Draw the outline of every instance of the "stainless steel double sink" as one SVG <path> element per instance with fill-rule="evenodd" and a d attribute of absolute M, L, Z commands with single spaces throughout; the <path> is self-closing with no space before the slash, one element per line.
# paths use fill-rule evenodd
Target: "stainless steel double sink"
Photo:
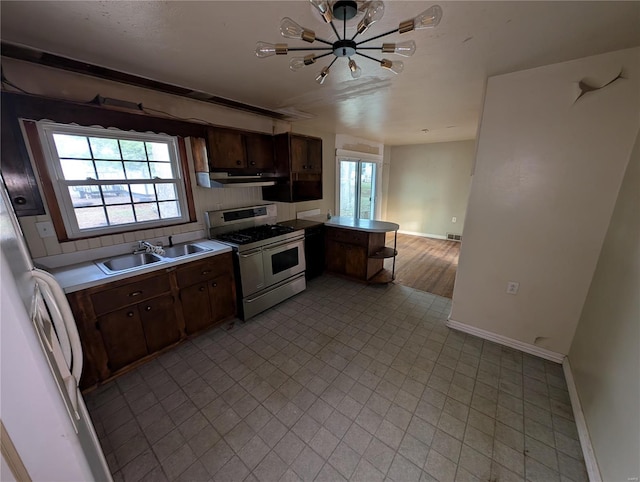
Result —
<path fill-rule="evenodd" d="M 153 253 L 146 252 L 123 255 L 95 262 L 100 269 L 107 274 L 111 274 L 143 267 L 145 266 L 163 261 L 172 261 L 179 258 L 196 254 L 212 250 L 211 249 L 193 244 L 186 243 L 164 248 L 164 256 Z"/>

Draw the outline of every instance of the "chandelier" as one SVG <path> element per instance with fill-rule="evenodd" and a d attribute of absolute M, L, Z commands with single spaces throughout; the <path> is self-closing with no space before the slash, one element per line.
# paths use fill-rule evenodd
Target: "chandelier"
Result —
<path fill-rule="evenodd" d="M 394 54 L 405 57 L 413 56 L 417 46 L 413 40 L 399 43 L 384 43 L 380 46 L 375 47 L 367 45 L 371 41 L 379 39 L 395 33 L 403 34 L 418 29 L 432 28 L 438 25 L 442 17 L 442 8 L 438 5 L 434 5 L 412 19 L 401 22 L 397 28 L 358 42 L 356 38 L 364 33 L 384 16 L 384 3 L 380 1 L 367 1 L 343 0 L 332 1 L 322 0 L 310 0 L 311 4 L 318 10 L 325 22 L 330 24 L 338 40 L 333 42 L 317 37 L 314 31 L 303 27 L 287 16 L 280 21 L 280 32 L 285 38 L 298 39 L 310 43 L 316 42 L 327 45 L 323 47 L 290 47 L 285 43 L 275 43 L 258 42 L 256 48 L 256 56 L 263 58 L 275 55 L 287 55 L 289 51 L 313 52 L 301 57 L 293 57 L 289 64 L 291 70 L 296 71 L 313 64 L 319 59 L 333 55 L 333 60 L 321 70 L 315 81 L 322 85 L 330 73 L 330 69 L 339 58 L 346 58 L 349 71 L 354 79 L 360 78 L 362 71 L 353 57 L 358 56 L 377 62 L 381 67 L 398 75 L 405 67 L 402 61 L 392 61 L 385 58 L 377 59 L 364 52 L 379 51 L 384 54 Z M 351 38 L 347 38 L 347 22 L 358 15 L 359 8 L 365 12 L 357 26 L 357 30 Z M 342 37 L 333 20 L 342 21 Z"/>

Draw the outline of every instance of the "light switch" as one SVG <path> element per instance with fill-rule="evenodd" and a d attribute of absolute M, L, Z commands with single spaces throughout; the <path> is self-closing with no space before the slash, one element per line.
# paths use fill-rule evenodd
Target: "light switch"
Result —
<path fill-rule="evenodd" d="M 42 222 L 36 223 L 36 227 L 41 238 L 55 237 L 55 233 L 52 222 L 46 222 Z"/>

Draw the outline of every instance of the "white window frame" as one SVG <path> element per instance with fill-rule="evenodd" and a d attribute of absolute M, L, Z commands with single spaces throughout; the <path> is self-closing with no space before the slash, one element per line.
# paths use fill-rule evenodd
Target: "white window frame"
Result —
<path fill-rule="evenodd" d="M 135 132 L 99 127 L 88 127 L 69 124 L 63 124 L 47 121 L 41 121 L 36 123 L 46 165 L 67 234 L 69 239 L 75 239 L 162 227 L 189 222 L 189 211 L 182 167 L 179 156 L 178 141 L 177 137 L 161 134 Z M 171 178 L 155 178 L 136 180 L 123 179 L 113 180 L 69 180 L 65 179 L 53 136 L 54 133 L 58 133 L 92 137 L 100 137 L 112 139 L 168 143 L 170 160 L 175 177 Z M 102 227 L 80 229 L 76 218 L 73 204 L 68 187 L 76 185 L 89 185 L 102 186 L 128 184 L 160 184 L 171 183 L 176 185 L 177 199 L 180 210 L 180 216 L 155 220 L 118 224 Z"/>
<path fill-rule="evenodd" d="M 336 181 L 335 196 L 336 194 L 336 214 L 340 213 L 340 161 L 352 161 L 357 162 L 362 161 L 376 163 L 376 168 L 375 191 L 373 194 L 374 210 L 374 219 L 381 219 L 381 205 L 382 183 L 383 160 L 383 156 L 355 151 L 340 149 L 336 149 L 336 173 L 335 177 Z"/>

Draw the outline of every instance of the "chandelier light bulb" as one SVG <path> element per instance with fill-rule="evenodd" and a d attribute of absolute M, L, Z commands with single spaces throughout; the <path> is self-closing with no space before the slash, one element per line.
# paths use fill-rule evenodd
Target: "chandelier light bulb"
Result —
<path fill-rule="evenodd" d="M 292 58 L 289 64 L 290 70 L 297 71 L 308 65 L 315 63 L 315 54 L 310 54 L 304 57 L 296 57 Z"/>
<path fill-rule="evenodd" d="M 301 26 L 289 17 L 286 17 L 281 20 L 280 26 L 280 30 L 283 37 L 295 39 L 300 39 L 312 43 L 315 39 L 315 33 Z"/>
<path fill-rule="evenodd" d="M 361 20 L 358 25 L 358 33 L 361 34 L 365 32 L 368 28 L 383 17 L 384 13 L 384 3 L 381 1 L 374 1 L 370 3 L 370 4 L 364 16 Z"/>
<path fill-rule="evenodd" d="M 333 20 L 333 16 L 327 0 L 310 0 L 310 2 L 319 12 L 327 24 Z"/>
<path fill-rule="evenodd" d="M 416 47 L 416 43 L 412 40 L 408 41 L 399 43 L 389 43 L 383 44 L 382 49 L 382 53 L 393 53 L 405 57 L 410 57 L 415 53 Z"/>
<path fill-rule="evenodd" d="M 442 8 L 438 5 L 434 5 L 414 18 L 413 23 L 414 29 L 419 29 L 432 28 L 437 26 L 440 22 L 442 18 L 443 13 Z"/>
<path fill-rule="evenodd" d="M 287 44 L 280 43 L 278 44 L 273 44 L 265 42 L 258 42 L 256 45 L 256 51 L 255 49 L 256 56 L 260 58 L 264 58 L 269 57 L 275 55 L 286 55 L 288 50 Z"/>
<path fill-rule="evenodd" d="M 317 77 L 316 78 L 316 82 L 321 85 L 324 83 L 329 73 L 329 67 L 324 67 Z"/>
<path fill-rule="evenodd" d="M 381 67 L 382 67 L 394 73 L 395 74 L 401 74 L 404 69 L 404 65 L 402 61 L 393 61 L 393 62 L 387 59 L 382 59 L 380 62 Z"/>
<path fill-rule="evenodd" d="M 362 70 L 356 63 L 353 59 L 349 59 L 348 66 L 349 67 L 352 78 L 357 79 L 361 76 L 362 72 Z"/>

